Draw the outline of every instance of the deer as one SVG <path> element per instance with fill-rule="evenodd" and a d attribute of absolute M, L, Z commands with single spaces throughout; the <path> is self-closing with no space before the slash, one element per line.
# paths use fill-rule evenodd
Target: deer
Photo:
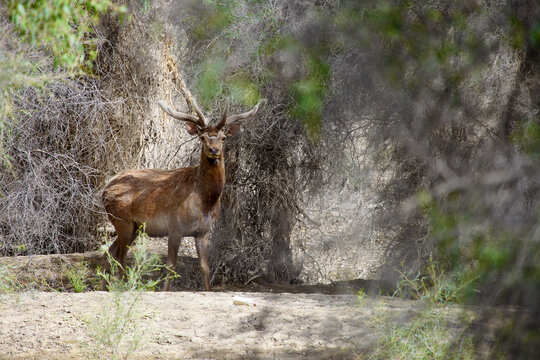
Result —
<path fill-rule="evenodd" d="M 183 237 L 194 237 L 196 249 L 205 290 L 210 291 L 210 271 L 208 259 L 209 233 L 220 211 L 220 200 L 225 183 L 224 144 L 226 138 L 237 133 L 242 122 L 252 118 L 266 101 L 262 99 L 249 111 L 229 117 L 228 101 L 221 119 L 214 125 L 210 125 L 194 100 L 190 98 L 196 115 L 183 113 L 172 109 L 160 100 L 158 104 L 165 113 L 175 119 L 184 122 L 188 133 L 199 138 L 201 144 L 200 163 L 196 166 L 173 169 L 146 169 L 124 170 L 113 177 L 105 186 L 102 195 L 103 204 L 109 220 L 116 230 L 117 238 L 109 247 L 109 253 L 120 265 L 120 269 L 124 269 L 126 256 L 130 246 L 137 236 L 137 229 L 144 224 L 147 235 L 151 237 L 168 237 L 167 269 L 169 273 L 163 291 L 170 291 L 172 276 L 175 272 L 179 247 Z M 107 253 L 104 259 L 107 268 Z"/>

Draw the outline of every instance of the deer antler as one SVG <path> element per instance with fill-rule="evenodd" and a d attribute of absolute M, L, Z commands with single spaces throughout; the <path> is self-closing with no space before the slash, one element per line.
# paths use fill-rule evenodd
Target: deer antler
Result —
<path fill-rule="evenodd" d="M 203 127 L 206 126 L 207 122 L 202 112 L 199 108 L 194 98 L 191 98 L 192 103 L 193 107 L 193 109 L 200 119 L 204 125 L 203 126 Z"/>
<path fill-rule="evenodd" d="M 219 129 L 223 128 L 225 125 L 227 120 L 229 108 L 229 101 L 227 100 L 225 105 L 225 109 L 221 119 L 216 126 Z"/>
<path fill-rule="evenodd" d="M 176 119 L 194 124 L 198 126 L 199 128 L 204 129 L 206 126 L 206 121 L 202 113 L 196 104 L 195 100 L 192 100 L 193 107 L 198 116 L 178 112 L 172 109 L 168 106 L 162 101 L 158 101 L 158 105 L 170 116 Z"/>
<path fill-rule="evenodd" d="M 266 103 L 266 99 L 261 99 L 255 106 L 254 108 L 247 112 L 231 116 L 227 116 L 228 110 L 228 103 L 227 103 L 225 112 L 221 120 L 216 126 L 219 129 L 229 125 L 235 124 L 243 120 L 249 119 L 255 115 L 260 107 L 261 107 Z"/>

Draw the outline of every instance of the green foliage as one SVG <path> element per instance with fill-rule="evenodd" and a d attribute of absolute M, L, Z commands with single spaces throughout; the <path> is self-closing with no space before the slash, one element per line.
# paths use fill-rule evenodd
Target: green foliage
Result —
<path fill-rule="evenodd" d="M 357 294 L 357 300 L 358 298 L 359 302 L 362 302 L 367 296 L 367 295 L 364 290 L 365 289 L 361 289 L 357 292 L 356 296 Z"/>
<path fill-rule="evenodd" d="M 378 311 L 373 321 L 379 339 L 373 351 L 365 358 L 372 359 L 475 359 L 477 354 L 472 338 L 468 332 L 469 326 L 476 316 L 472 311 L 467 311 L 455 304 L 459 302 L 471 281 L 449 275 L 440 264 L 431 258 L 422 273 L 412 277 L 402 274 L 395 296 L 410 296 L 423 301 L 419 311 L 409 315 L 405 318 L 399 316 L 397 311 L 393 310 Z"/>
<path fill-rule="evenodd" d="M 374 320 L 375 331 L 380 337 L 373 352 L 366 356 L 361 356 L 360 359 L 379 359 L 383 360 L 398 359 L 438 359 L 442 360 L 453 359 L 476 359 L 475 347 L 472 338 L 467 332 L 467 323 L 472 320 L 470 315 L 461 316 L 464 322 L 456 324 L 454 319 L 460 316 L 460 310 L 442 307 L 429 307 L 407 319 L 400 318 L 395 310 L 385 311 L 379 311 Z"/>
<path fill-rule="evenodd" d="M 22 284 L 18 281 L 16 273 L 13 267 L 0 263 L 0 295 L 3 294 L 10 293 L 18 291 L 22 288 Z"/>
<path fill-rule="evenodd" d="M 0 88 L 0 166 L 11 168 L 11 160 L 5 149 L 4 140 L 8 137 L 12 136 L 10 124 L 11 120 L 14 116 L 13 96 L 16 91 L 23 87 L 29 86 L 39 88 L 43 86 L 49 81 L 56 78 L 60 78 L 62 75 L 54 74 L 47 74 L 43 72 L 43 68 L 47 66 L 46 59 L 42 58 L 35 59 L 34 57 L 29 58 L 22 54 L 6 51 L 0 47 Z M 6 27 L 0 27 L 0 31 L 7 31 Z"/>
<path fill-rule="evenodd" d="M 348 26 L 360 22 L 362 30 L 358 34 L 361 43 L 371 47 L 371 43 L 380 43 L 384 51 L 383 61 L 387 79 L 399 88 L 408 87 L 412 89 L 426 85 L 422 81 L 427 76 L 444 75 L 440 78 L 446 82 L 445 86 L 456 89 L 465 79 L 464 75 L 471 69 L 479 65 L 477 54 L 481 54 L 483 45 L 478 36 L 466 23 L 466 16 L 465 11 L 473 11 L 474 6 L 463 9 L 458 6 L 447 12 L 435 5 L 424 5 L 420 3 L 405 1 L 385 1 L 376 1 L 373 6 L 367 7 L 359 20 L 357 13 L 344 12 L 343 17 L 353 17 L 344 23 Z"/>
<path fill-rule="evenodd" d="M 515 127 L 511 135 L 510 134 L 510 139 L 519 147 L 521 151 L 536 159 L 540 158 L 540 126 L 535 118 L 528 120 L 523 120 L 516 122 Z"/>
<path fill-rule="evenodd" d="M 228 26 L 232 24 L 235 19 L 233 12 L 234 8 L 237 6 L 238 2 L 234 0 L 204 0 L 201 5 L 203 8 L 204 16 L 199 16 L 192 14 L 187 14 L 185 21 L 191 22 L 193 24 L 192 35 L 199 41 L 213 38 L 220 35 Z"/>
<path fill-rule="evenodd" d="M 423 270 L 412 277 L 400 271 L 401 279 L 397 285 L 397 289 L 394 295 L 411 297 L 415 299 L 421 299 L 430 304 L 460 304 L 467 295 L 475 290 L 474 288 L 476 279 L 471 272 L 467 271 L 456 272 L 450 271 L 432 258 L 430 258 Z"/>
<path fill-rule="evenodd" d="M 290 97 L 289 116 L 302 122 L 310 135 L 314 138 L 318 136 L 321 128 L 324 100 L 327 95 L 331 71 L 326 58 L 330 50 L 319 44 L 311 46 L 295 38 L 292 34 L 284 33 L 280 28 L 283 24 L 271 6 L 256 2 L 244 3 L 236 1 L 206 1 L 198 14 L 188 14 L 186 22 L 191 25 L 189 34 L 198 41 L 210 41 L 206 51 L 208 55 L 200 65 L 201 71 L 197 79 L 197 89 L 203 104 L 209 106 L 217 97 L 229 97 L 233 102 L 248 105 L 254 105 L 260 97 L 260 89 L 279 82 L 286 88 Z M 237 69 L 228 65 L 226 60 L 231 52 L 230 43 L 239 37 L 238 24 L 244 22 L 256 22 L 262 24 L 261 38 L 253 53 L 245 54 L 253 63 L 267 63 L 269 59 L 278 58 L 285 53 L 296 58 L 302 69 L 289 79 L 282 79 L 277 63 L 271 62 L 263 74 L 254 72 L 250 68 Z M 238 10 L 243 6 L 244 11 L 247 7 L 247 12 Z"/>
<path fill-rule="evenodd" d="M 539 49 L 540 47 L 540 22 L 537 22 L 531 29 L 530 34 L 530 38 L 531 44 L 534 48 Z"/>
<path fill-rule="evenodd" d="M 73 288 L 73 292 L 80 293 L 85 291 L 87 287 L 86 281 L 88 276 L 89 276 L 90 272 L 87 262 L 83 261 L 79 265 L 75 266 L 70 266 L 64 269 L 64 273 L 65 273 Z"/>
<path fill-rule="evenodd" d="M 506 3 L 499 7 L 458 1 L 442 6 L 437 2 L 375 1 L 363 12 L 354 13 L 341 19 L 342 26 L 351 30 L 354 19 L 361 19 L 365 24 L 358 33 L 361 43 L 377 52 L 376 59 L 381 61 L 379 77 L 390 89 L 390 96 L 401 100 L 389 100 L 380 107 L 384 110 L 398 108 L 397 112 L 389 111 L 393 118 L 380 133 L 382 148 L 399 148 L 393 163 L 401 177 L 395 180 L 396 198 L 404 199 L 415 194 L 421 217 L 427 221 L 412 237 L 424 238 L 424 248 L 434 246 L 433 252 L 445 280 L 443 288 L 434 283 L 427 269 L 410 283 L 400 284 L 414 294 L 416 282 L 429 289 L 417 292 L 416 297 L 427 297 L 460 303 L 505 304 L 521 304 L 531 311 L 530 321 L 538 326 L 539 316 L 537 301 L 540 285 L 540 244 L 538 240 L 538 169 L 536 165 L 540 151 L 540 129 L 537 116 L 538 99 L 537 72 L 538 52 L 534 49 L 539 23 L 529 14 L 538 13 L 538 4 L 531 2 L 516 7 L 514 3 Z M 491 92 L 482 82 L 497 71 L 496 77 L 516 76 L 516 97 L 508 97 L 508 105 L 483 108 L 480 93 Z M 516 321 L 513 340 L 508 340 L 507 346 L 518 338 L 522 353 L 537 353 L 538 337 L 519 316 L 512 316 Z M 504 73 L 490 57 L 510 48 L 521 63 L 519 73 Z M 529 101 L 535 104 L 525 110 L 518 104 Z M 408 162 L 418 164 L 413 170 L 401 165 Z M 499 131 L 498 127 L 513 131 L 509 134 Z M 410 192 L 405 193 L 403 184 L 407 184 Z M 496 103 L 498 94 L 490 94 Z M 408 109 L 422 109 L 423 113 Z M 498 108 L 504 115 L 497 115 Z"/>
<path fill-rule="evenodd" d="M 323 104 L 328 88 L 328 84 L 330 77 L 330 69 L 328 64 L 314 56 L 307 57 L 307 74 L 299 80 L 292 84 L 292 92 L 295 100 L 291 111 L 296 118 L 301 120 L 312 138 L 316 138 L 319 135 L 322 122 L 322 116 Z"/>
<path fill-rule="evenodd" d="M 10 94 L 11 91 L 18 89 L 24 86 L 32 86 L 41 87 L 54 76 L 43 73 L 42 69 L 47 65 L 46 59 L 40 59 L 36 62 L 32 62 L 19 54 L 0 52 L 0 82 L 3 86 L 2 87 L 0 110 L 5 114 L 10 113 L 11 109 Z"/>
<path fill-rule="evenodd" d="M 95 39 L 91 37 L 92 27 L 98 24 L 100 15 L 110 12 L 118 14 L 126 14 L 126 6 L 117 6 L 110 0 L 36 0 L 34 1 L 10 1 L 9 5 L 11 20 L 16 26 L 21 36 L 32 45 L 48 49 L 53 55 L 55 65 L 75 70 L 92 69 L 92 62 L 97 56 Z"/>
<path fill-rule="evenodd" d="M 210 105 L 217 95 L 222 91 L 223 85 L 222 83 L 224 62 L 220 58 L 207 60 L 203 65 L 202 71 L 198 77 L 196 86 L 200 96 L 200 102 L 205 106 Z"/>
<path fill-rule="evenodd" d="M 524 25 L 520 19 L 514 15 L 509 17 L 509 22 L 511 26 L 511 30 L 509 33 L 509 40 L 510 44 L 515 50 L 522 49 L 525 43 L 526 39 L 526 30 Z"/>
<path fill-rule="evenodd" d="M 244 73 L 239 73 L 232 76 L 226 81 L 228 93 L 233 102 L 249 106 L 255 105 L 262 96 L 260 92 L 259 88 L 255 82 L 250 79 L 248 74 Z"/>
<path fill-rule="evenodd" d="M 310 46 L 302 42 L 288 36 L 284 36 L 278 33 L 274 37 L 267 39 L 267 45 L 263 45 L 265 56 L 279 56 L 279 54 L 284 52 L 297 59 L 298 63 L 302 65 L 302 71 L 289 80 L 288 91 L 291 96 L 292 102 L 290 106 L 289 114 L 294 118 L 302 122 L 309 135 L 315 140 L 319 135 L 322 125 L 322 112 L 324 108 L 324 102 L 328 94 L 328 89 L 331 76 L 331 69 L 328 63 L 328 48 L 319 44 L 316 46 Z M 282 81 L 275 78 L 279 73 L 279 69 L 275 69 L 274 78 L 270 77 L 267 81 Z"/>
<path fill-rule="evenodd" d="M 226 96 L 234 103 L 252 106 L 257 103 L 261 96 L 258 85 L 250 79 L 248 74 L 244 72 L 240 72 L 235 74 L 225 74 L 225 62 L 219 58 L 214 58 L 206 61 L 202 66 L 202 70 L 198 77 L 196 86 L 201 99 L 201 103 L 209 108 L 213 101 L 220 96 Z"/>
<path fill-rule="evenodd" d="M 513 231 L 503 228 L 492 227 L 488 229 L 484 228 L 479 220 L 483 218 L 487 210 L 481 207 L 474 199 L 474 194 L 468 193 L 472 203 L 464 203 L 461 196 L 448 197 L 443 203 L 432 200 L 426 202 L 423 208 L 429 220 L 430 226 L 430 238 L 437 246 L 439 261 L 445 264 L 444 272 L 459 288 L 463 287 L 463 296 L 457 298 L 463 301 L 477 301 L 479 296 L 485 296 L 493 290 L 493 286 L 498 283 L 497 297 L 490 300 L 505 301 L 510 298 L 524 299 L 529 291 L 534 292 L 540 282 L 540 266 L 537 260 L 540 255 L 540 245 L 535 241 L 536 227 L 523 231 Z M 527 248 L 526 254 L 523 253 L 523 245 Z"/>
<path fill-rule="evenodd" d="M 324 101 L 328 94 L 328 88 L 331 76 L 331 69 L 327 59 L 330 50 L 326 44 L 307 44 L 287 34 L 281 34 L 276 32 L 273 36 L 267 39 L 261 46 L 261 52 L 258 56 L 279 56 L 285 53 L 292 58 L 295 58 L 301 66 L 301 71 L 289 81 L 287 88 L 292 100 L 289 113 L 294 118 L 302 122 L 311 137 L 315 139 L 320 135 L 320 131 L 322 124 L 322 113 L 324 106 Z M 273 76 L 269 77 L 266 81 L 283 81 L 276 79 L 279 73 L 279 69 L 275 69 Z"/>
<path fill-rule="evenodd" d="M 522 304 L 535 312 L 537 294 L 540 287 L 540 245 L 538 241 L 538 223 L 532 222 L 523 227 L 508 227 L 503 224 L 494 224 L 488 221 L 486 217 L 490 210 L 477 198 L 482 194 L 482 189 L 474 188 L 462 194 L 455 194 L 445 199 L 436 201 L 432 199 L 424 209 L 429 220 L 430 228 L 429 238 L 436 246 L 439 261 L 444 264 L 439 276 L 446 280 L 442 281 L 442 286 L 432 280 L 428 265 L 428 275 L 419 276 L 415 281 L 423 286 L 416 293 L 424 297 L 447 300 L 463 304 L 485 302 L 492 305 L 501 304 Z M 532 353 L 540 337 L 538 333 L 531 330 L 537 320 L 533 312 L 527 319 L 515 314 L 509 317 L 510 326 L 498 328 L 496 347 L 493 351 L 506 352 L 505 347 L 519 345 L 524 354 Z M 406 288 L 414 288 L 406 282 Z M 534 213 L 539 214 L 537 207 Z M 428 288 L 427 292 L 421 289 Z"/>
<path fill-rule="evenodd" d="M 24 87 L 32 87 L 39 89 L 49 82 L 55 80 L 60 80 L 65 77 L 81 74 L 92 70 L 92 63 L 97 55 L 96 40 L 93 34 L 93 27 L 98 24 L 100 16 L 107 13 L 123 16 L 128 12 L 124 5 L 117 6 L 112 0 L 27 0 L 23 1 L 9 0 L 5 2 L 10 18 L 21 38 L 32 46 L 47 50 L 52 56 L 55 67 L 62 67 L 66 72 L 54 72 L 49 69 L 49 58 L 42 56 L 29 56 L 16 52 L 6 51 L 0 47 L 0 117 L 0 164 L 7 167 L 11 167 L 10 159 L 4 148 L 4 137 L 10 136 L 9 117 L 14 117 L 13 100 L 15 92 Z M 11 31 L 6 27 L 0 27 L 0 31 L 6 31 L 9 37 Z"/>

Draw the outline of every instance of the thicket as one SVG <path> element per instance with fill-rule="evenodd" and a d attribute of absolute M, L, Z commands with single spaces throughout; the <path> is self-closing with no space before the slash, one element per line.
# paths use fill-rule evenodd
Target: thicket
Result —
<path fill-rule="evenodd" d="M 289 235 L 291 219 L 301 214 L 300 203 L 310 188 L 323 186 L 331 179 L 329 161 L 338 161 L 350 136 L 367 140 L 366 154 L 376 163 L 380 195 L 379 230 L 394 235 L 387 261 L 404 272 L 422 272 L 428 258 L 434 257 L 443 269 L 448 286 L 462 288 L 458 302 L 492 305 L 505 304 L 523 307 L 497 333 L 495 351 L 514 358 L 532 358 L 538 351 L 538 337 L 534 329 L 540 326 L 540 311 L 537 301 L 540 290 L 540 245 L 538 217 L 539 86 L 540 9 L 536 1 L 505 1 L 486 4 L 467 1 L 443 2 L 385 1 L 266 4 L 258 2 L 227 1 L 191 7 L 193 23 L 187 23 L 192 45 L 190 54 L 199 91 L 206 104 L 225 96 L 238 96 L 238 89 L 268 97 L 274 113 L 260 121 L 271 128 L 295 123 L 297 136 L 286 140 L 291 131 L 272 133 L 271 144 L 259 139 L 252 144 L 243 142 L 238 156 L 248 155 L 240 170 L 255 178 L 251 192 L 246 192 L 233 181 L 226 201 L 214 258 L 233 260 L 221 267 L 233 272 L 245 257 L 246 268 L 257 275 L 262 262 L 248 263 L 252 259 L 269 259 L 268 254 L 287 254 L 286 247 L 275 248 L 276 240 Z M 256 203 L 258 210 L 233 241 L 220 246 L 219 239 L 230 239 L 231 224 L 242 224 Z M 478 321 L 478 342 L 494 315 L 491 307 Z M 270 195 L 283 194 L 280 207 L 274 207 L 265 195 L 268 188 L 277 189 Z M 277 210 L 286 217 L 279 223 L 272 222 Z M 257 159 L 257 167 L 250 168 L 250 159 Z M 303 162 L 307 156 L 314 160 L 311 165 Z M 238 141 L 245 141 L 254 134 L 249 133 Z M 256 185 L 259 177 L 268 181 Z M 267 169 L 264 160 L 273 161 Z M 227 219 L 236 214 L 235 223 Z"/>
<path fill-rule="evenodd" d="M 405 271 L 421 271 L 426 259 L 433 256 L 444 269 L 444 276 L 450 287 L 464 287 L 457 302 L 487 305 L 515 305 L 521 308 L 496 330 L 495 345 L 488 357 L 498 354 L 511 358 L 535 358 L 540 344 L 536 330 L 540 325 L 540 309 L 537 301 L 540 288 L 540 245 L 538 216 L 539 206 L 538 125 L 540 12 L 539 3 L 532 1 L 512 1 L 484 4 L 466 1 L 450 3 L 383 1 L 364 4 L 343 1 L 337 22 L 329 21 L 338 32 L 328 31 L 330 40 L 342 39 L 342 57 L 349 68 L 339 77 L 347 79 L 335 95 L 344 100 L 338 108 L 358 115 L 357 121 L 386 180 L 379 189 L 383 210 L 380 225 L 386 231 L 397 231 L 388 258 Z M 475 324 L 478 344 L 482 341 L 493 319 L 500 315 L 490 307 Z M 452 356 L 452 345 L 447 356 Z"/>
<path fill-rule="evenodd" d="M 251 122 L 244 125 L 241 135 L 228 139 L 226 153 L 227 183 L 222 199 L 222 212 L 212 236 L 211 262 L 214 282 L 236 282 L 245 283 L 261 278 L 272 281 L 288 282 L 297 280 L 300 269 L 292 260 L 291 247 L 291 234 L 296 221 L 313 221 L 302 208 L 307 195 L 322 187 L 330 178 L 328 168 L 342 153 L 347 132 L 344 128 L 326 128 L 321 119 L 330 83 L 330 66 L 320 57 L 318 45 L 309 46 L 294 34 L 298 24 L 304 26 L 306 12 L 311 14 L 315 9 L 308 4 L 245 2 L 238 1 L 218 2 L 213 1 L 181 6 L 175 14 L 181 14 L 182 26 L 188 36 L 188 51 L 179 55 L 188 84 L 194 91 L 203 106 L 209 109 L 218 108 L 226 99 L 230 99 L 233 111 L 252 106 L 260 98 L 266 98 L 268 103 Z"/>
<path fill-rule="evenodd" d="M 0 236 L 0 255 L 11 255 L 76 252 L 91 249 L 95 246 L 96 225 L 102 217 L 102 211 L 95 197 L 107 169 L 123 162 L 130 150 L 121 145 L 122 123 L 115 114 L 115 110 L 123 101 L 122 97 L 111 99 L 103 84 L 103 80 L 94 76 L 96 55 L 106 40 L 95 31 L 103 13 L 116 18 L 126 10 L 106 1 L 33 1 L 29 2 L 9 2 L 0 4 L 0 29 L 4 35 L 0 41 L 0 52 L 2 72 L 2 89 L 0 107 Z"/>

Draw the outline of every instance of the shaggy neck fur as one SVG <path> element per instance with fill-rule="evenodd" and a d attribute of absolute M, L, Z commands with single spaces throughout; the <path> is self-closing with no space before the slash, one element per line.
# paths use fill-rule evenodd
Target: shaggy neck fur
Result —
<path fill-rule="evenodd" d="M 223 153 L 217 159 L 209 158 L 202 152 L 199 168 L 199 177 L 200 181 L 197 182 L 199 192 L 202 196 L 206 208 L 212 207 L 219 199 L 223 189 L 225 181 L 225 171 L 223 157 Z"/>

